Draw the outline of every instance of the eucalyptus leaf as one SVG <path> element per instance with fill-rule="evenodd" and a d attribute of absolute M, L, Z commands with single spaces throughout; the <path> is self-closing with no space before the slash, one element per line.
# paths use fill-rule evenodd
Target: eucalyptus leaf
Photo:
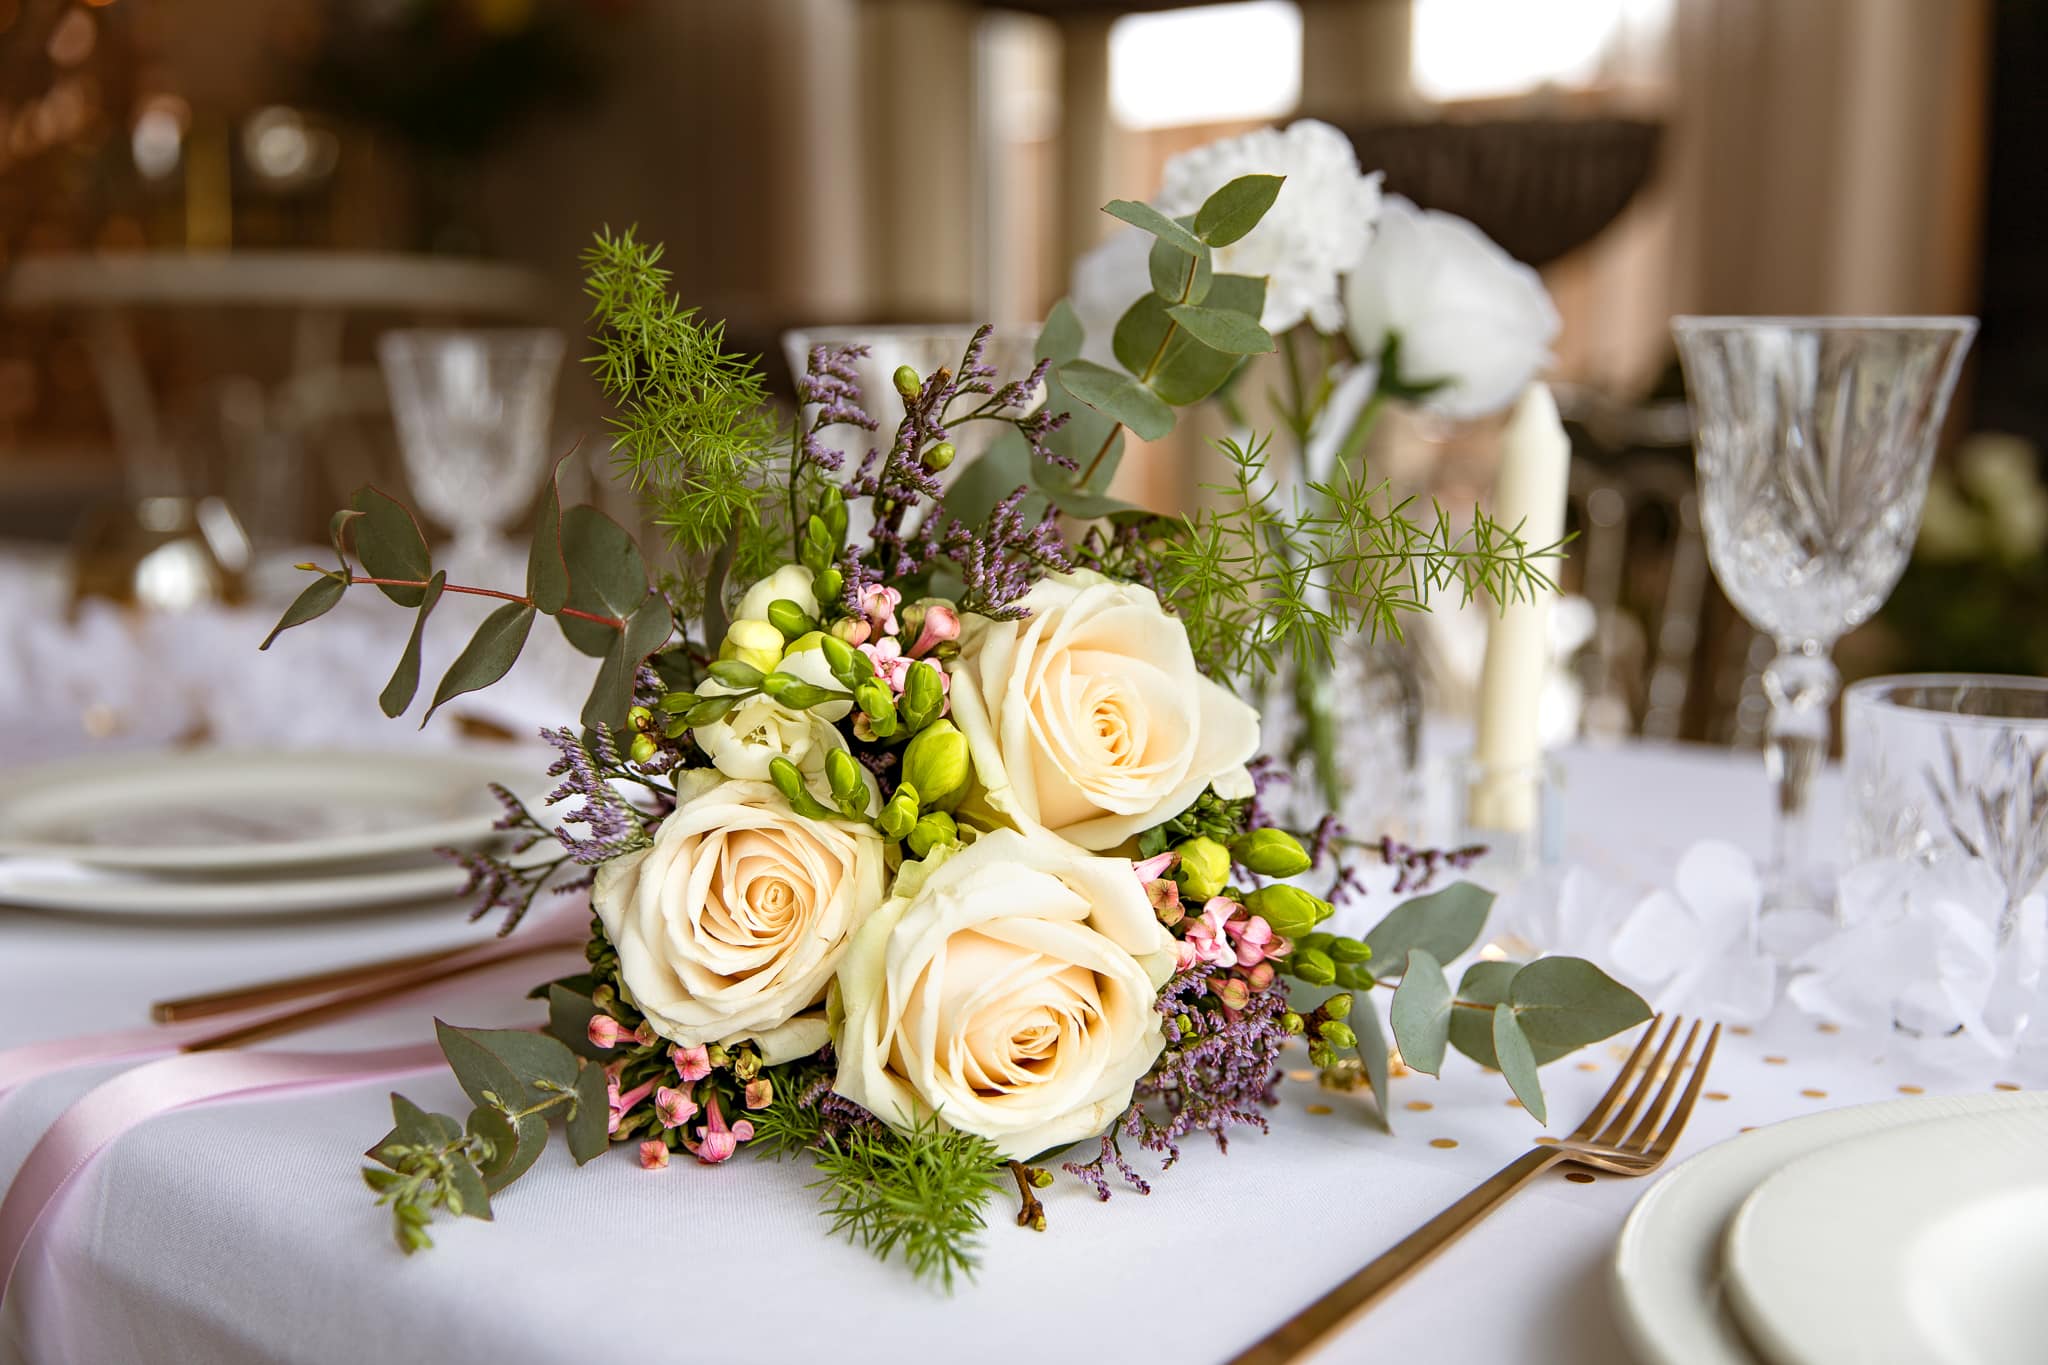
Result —
<path fill-rule="evenodd" d="M 1172 430 L 1174 423 L 1173 412 L 1160 397 L 1133 378 L 1087 360 L 1075 360 L 1061 367 L 1057 372 L 1064 386 L 1075 398 L 1121 423 L 1144 440 L 1159 439 Z"/>
<path fill-rule="evenodd" d="M 1168 308 L 1168 315 L 1197 340 L 1214 349 L 1234 355 L 1269 353 L 1275 349 L 1275 342 L 1255 317 L 1228 310 L 1184 304 Z"/>
<path fill-rule="evenodd" d="M 1077 357 L 1085 341 L 1085 330 L 1068 299 L 1062 298 L 1051 309 L 1041 330 L 1035 350 L 1037 358 L 1050 360 L 1055 367 Z"/>
<path fill-rule="evenodd" d="M 533 1086 L 543 1081 L 561 1090 L 573 1087 L 579 1071 L 579 1060 L 560 1041 L 545 1034 L 523 1029 L 467 1029 L 459 1031 L 469 1040 L 496 1056 L 525 1084 Z"/>
<path fill-rule="evenodd" d="M 355 492 L 350 505 L 360 515 L 352 521 L 353 540 L 358 559 L 370 577 L 402 581 L 398 585 L 378 584 L 385 597 L 404 607 L 420 606 L 431 571 L 431 556 L 425 539 L 413 515 L 404 505 L 372 486 L 366 485 Z"/>
<path fill-rule="evenodd" d="M 641 661 L 666 642 L 674 627 L 666 599 L 659 594 L 648 594 L 626 619 L 624 630 L 610 632 L 615 638 L 606 653 L 580 719 L 587 726 L 604 725 L 616 730 L 624 727 L 631 705 L 633 682 Z"/>
<path fill-rule="evenodd" d="M 483 1139 L 490 1146 L 490 1154 L 478 1161 L 477 1166 L 487 1189 L 494 1192 L 509 1182 L 503 1175 L 513 1165 L 522 1143 L 519 1130 L 503 1112 L 489 1105 L 478 1105 L 468 1116 L 466 1127 L 469 1134 Z M 538 1121 L 538 1115 L 520 1122 Z"/>
<path fill-rule="evenodd" d="M 588 1040 L 589 1022 L 600 1012 L 587 992 L 594 983 L 591 977 L 549 983 L 545 989 L 549 1010 L 548 1033 L 577 1055 L 587 1059 L 602 1060 L 608 1056 L 608 1050 L 598 1048 Z"/>
<path fill-rule="evenodd" d="M 1429 952 L 1417 947 L 1409 952 L 1401 982 L 1394 994 L 1390 1011 L 1391 1027 L 1405 1063 L 1417 1071 L 1439 1076 L 1448 1040 L 1453 997 L 1441 966 Z"/>
<path fill-rule="evenodd" d="M 1208 254 L 1208 246 L 1191 230 L 1150 205 L 1138 201 L 1114 200 L 1104 206 L 1103 211 L 1171 245 L 1189 256 L 1199 257 Z"/>
<path fill-rule="evenodd" d="M 1539 1078 L 1536 1059 L 1528 1037 L 1513 1005 L 1504 1003 L 1495 1007 L 1492 1013 L 1493 1048 L 1499 1060 L 1499 1068 L 1525 1109 L 1541 1123 L 1547 1122 L 1547 1112 Z"/>
<path fill-rule="evenodd" d="M 266 651 L 283 631 L 315 619 L 329 611 L 344 595 L 348 586 L 347 580 L 338 574 L 328 573 L 312 581 L 290 605 L 258 648 Z"/>
<path fill-rule="evenodd" d="M 1148 384 L 1165 402 L 1178 407 L 1202 401 L 1222 386 L 1242 363 L 1240 357 L 1207 346 L 1170 319 L 1165 302 L 1149 293 L 1137 300 L 1118 322 L 1112 341 L 1117 359 L 1137 373 L 1152 372 Z M 1209 307 L 1224 307 L 1256 317 L 1263 305 L 1264 280 L 1240 276 L 1217 276 Z"/>
<path fill-rule="evenodd" d="M 384 1154 L 387 1147 L 394 1144 L 434 1147 L 443 1146 L 455 1140 L 462 1132 L 460 1125 L 450 1116 L 424 1111 L 403 1095 L 393 1092 L 390 1097 L 394 1119 L 394 1128 L 370 1148 L 364 1155 L 388 1167 L 395 1167 L 395 1162 Z"/>
<path fill-rule="evenodd" d="M 482 1031 L 461 1029 L 436 1019 L 437 1040 L 459 1084 L 474 1103 L 480 1105 L 496 1105 L 516 1110 L 530 1106 L 546 1098 L 546 1093 L 534 1089 L 512 1067 L 481 1039 Z M 573 1057 L 565 1083 L 574 1083 Z"/>
<path fill-rule="evenodd" d="M 411 631 L 400 661 L 379 697 L 380 708 L 387 717 L 395 718 L 404 712 L 410 704 L 417 690 L 420 671 L 423 633 L 428 618 L 441 596 L 446 580 L 446 571 L 435 571 L 429 581 L 418 607 Z"/>
<path fill-rule="evenodd" d="M 561 548 L 570 582 L 565 607 L 622 621 L 640 606 L 650 591 L 646 565 L 632 537 L 615 521 L 591 505 L 579 505 L 566 510 L 561 521 Z M 613 627 L 560 614 L 556 619 L 569 643 L 583 653 L 602 658 L 609 653 L 619 634 Z"/>
<path fill-rule="evenodd" d="M 566 1135 L 570 1151 L 578 1165 L 586 1164 L 607 1150 L 610 1144 L 607 1078 L 601 1065 L 591 1062 L 584 1065 L 577 1079 L 575 1112 L 567 1120 Z"/>
<path fill-rule="evenodd" d="M 352 523 L 364 514 L 351 508 L 344 508 L 335 512 L 330 519 L 330 540 L 340 559 L 343 573 L 346 574 L 349 558 L 345 533 Z"/>
<path fill-rule="evenodd" d="M 1200 303 L 1210 294 L 1214 278 L 1214 267 L 1208 253 L 1191 256 L 1163 240 L 1154 242 L 1148 257 L 1148 272 L 1155 296 L 1169 304 Z"/>
<path fill-rule="evenodd" d="M 1510 986 L 1510 1001 L 1518 1015 L 1520 1026 L 1534 1048 L 1560 1055 L 1634 1027 L 1650 1017 L 1651 1009 L 1636 993 L 1612 979 L 1592 962 L 1572 957 L 1548 957 L 1530 963 L 1518 970 Z"/>
<path fill-rule="evenodd" d="M 1508 1001 L 1510 983 L 1522 964 L 1505 961 L 1480 961 L 1469 965 L 1459 983 L 1456 995 L 1460 1002 L 1491 1007 Z M 1492 1021 L 1490 1012 L 1473 1009 L 1453 1009 L 1449 1039 L 1454 1048 L 1484 1068 L 1500 1070 L 1494 1050 Z M 1562 1054 L 1546 1054 L 1539 1048 L 1536 1053 L 1539 1066 Z"/>
<path fill-rule="evenodd" d="M 1471 946 L 1483 928 L 1494 898 L 1492 893 L 1470 883 L 1460 882 L 1412 899 L 1395 908 L 1364 937 L 1375 964 L 1406 962 L 1411 951 L 1419 947 L 1440 963 L 1454 959 Z"/>
<path fill-rule="evenodd" d="M 1235 178 L 1211 194 L 1198 210 L 1193 219 L 1193 232 L 1211 247 L 1227 246 L 1246 236 L 1262 219 L 1274 202 L 1284 182 L 1284 176 L 1253 174 Z"/>
<path fill-rule="evenodd" d="M 562 532 L 562 513 L 558 486 L 559 464 L 555 474 L 551 476 L 537 518 L 528 560 L 527 589 L 535 607 L 544 614 L 554 615 L 567 603 L 570 587 L 570 578 L 564 556 Z"/>
<path fill-rule="evenodd" d="M 1375 1103 L 1378 1123 L 1382 1130 L 1391 1133 L 1391 1099 L 1389 1069 L 1389 1051 L 1371 992 L 1363 992 L 1355 998 L 1354 1006 L 1347 1019 L 1357 1038 L 1357 1048 Z"/>
<path fill-rule="evenodd" d="M 444 1197 L 450 1212 L 489 1221 L 493 1218 L 486 1184 L 477 1167 L 460 1157 L 449 1160 Z"/>
<path fill-rule="evenodd" d="M 446 672 L 421 723 L 422 728 L 440 706 L 457 696 L 487 688 L 504 677 L 519 657 L 536 615 L 536 608 L 529 603 L 512 602 L 495 609 L 481 622 L 468 644 Z"/>

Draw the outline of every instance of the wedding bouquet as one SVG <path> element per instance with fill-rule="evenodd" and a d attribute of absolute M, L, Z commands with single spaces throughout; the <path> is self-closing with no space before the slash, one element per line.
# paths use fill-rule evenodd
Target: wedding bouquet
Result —
<path fill-rule="evenodd" d="M 1493 522 L 1419 524 L 1360 475 L 1340 474 L 1292 506 L 1263 484 L 1263 443 L 1222 443 L 1230 474 L 1201 512 L 1167 518 L 1114 502 L 1105 492 L 1127 429 L 1155 437 L 1274 340 L 1261 324 L 1269 281 L 1217 269 L 1220 250 L 1255 239 L 1281 178 L 1234 177 L 1180 218 L 1128 201 L 1107 210 L 1149 234 L 1152 288 L 1115 325 L 1114 366 L 1081 358 L 1088 336 L 1067 304 L 1052 310 L 1031 372 L 1004 380 L 983 362 L 985 327 L 952 369 L 896 371 L 892 394 L 859 392 L 853 347 L 812 351 L 795 421 L 778 425 L 757 370 L 671 297 L 657 249 L 604 233 L 586 257 L 600 381 L 617 404 L 613 454 L 667 535 L 674 569 L 653 576 L 632 536 L 592 507 L 543 502 L 522 592 L 450 584 L 403 506 L 367 487 L 333 521 L 339 565 L 311 582 L 278 629 L 313 620 L 354 585 L 373 585 L 416 619 L 381 705 L 395 717 L 415 697 L 426 619 L 448 592 L 503 598 L 446 671 L 427 711 L 505 676 L 539 615 L 599 663 L 580 727 L 554 730 L 552 819 L 501 790 L 510 852 L 468 856 L 481 914 L 502 908 L 508 933 L 546 889 L 589 894 L 588 971 L 544 985 L 546 1031 L 439 1029 L 444 1054 L 475 1107 L 463 1120 L 392 1098 L 396 1122 L 363 1171 L 408 1251 L 425 1246 L 432 1211 L 488 1218 L 492 1197 L 534 1163 L 558 1117 L 577 1163 L 624 1145 L 646 1168 L 727 1162 L 741 1147 L 814 1160 L 832 1228 L 943 1283 L 972 1268 L 988 1200 L 1014 1178 L 1021 1225 L 1044 1226 L 1037 1193 L 1064 1171 L 1107 1200 L 1113 1181 L 1147 1189 L 1138 1161 L 1169 1168 L 1190 1136 L 1265 1127 L 1283 1045 L 1297 1037 L 1325 1072 L 1369 1084 L 1384 1115 L 1391 1053 L 1369 991 L 1392 987 L 1391 1026 L 1407 1068 L 1436 1073 L 1449 1046 L 1500 1070 L 1532 1115 L 1544 1114 L 1536 1066 L 1646 1018 L 1643 1002 L 1584 960 L 1478 961 L 1453 988 L 1442 967 L 1479 940 L 1491 896 L 1462 883 L 1405 901 L 1361 937 L 1330 932 L 1334 904 L 1362 896 L 1365 857 L 1399 862 L 1404 891 L 1465 857 L 1364 842 L 1326 818 L 1296 835 L 1267 819 L 1257 714 L 1241 695 L 1280 656 L 1312 669 L 1340 634 L 1388 622 L 1435 590 L 1509 598 L 1543 585 L 1543 554 Z M 880 404 L 901 405 L 893 436 L 851 462 L 837 440 L 877 431 Z M 999 429 L 986 454 L 954 471 L 954 435 L 975 422 Z"/>

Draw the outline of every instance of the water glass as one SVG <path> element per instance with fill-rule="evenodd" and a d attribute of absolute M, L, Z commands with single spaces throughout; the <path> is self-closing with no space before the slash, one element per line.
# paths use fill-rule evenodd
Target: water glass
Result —
<path fill-rule="evenodd" d="M 563 349 L 561 333 L 546 329 L 414 330 L 389 331 L 379 338 L 378 351 L 389 390 L 407 475 L 420 509 L 455 533 L 452 558 L 472 573 L 510 560 L 503 531 L 530 507 L 545 474 L 555 385 Z"/>
<path fill-rule="evenodd" d="M 1766 754 L 1778 808 L 1766 910 L 1814 911 L 1828 902 L 1811 862 L 1807 795 L 1811 779 L 1828 752 L 1831 708 L 1840 680 L 1829 656 L 1836 639 L 1871 616 L 1889 595 L 1906 564 L 1916 535 L 1936 439 L 1976 322 L 1968 318 L 1679 318 L 1672 322 L 1694 415 L 1702 518 L 1709 561 L 1729 598 L 1755 628 L 1772 636 L 1778 651 L 1763 680 L 1771 708 Z"/>

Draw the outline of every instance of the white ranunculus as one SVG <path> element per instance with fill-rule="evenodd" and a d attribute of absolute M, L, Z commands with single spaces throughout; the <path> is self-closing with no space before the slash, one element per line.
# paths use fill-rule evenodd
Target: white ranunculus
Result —
<path fill-rule="evenodd" d="M 990 809 L 1026 830 L 1045 829 L 1087 849 L 1106 850 L 1183 811 L 1215 779 L 1237 790 L 1242 767 L 1258 749 L 1257 711 L 1197 671 L 1183 623 L 1163 610 L 1151 589 L 1084 572 L 1048 575 L 1020 600 L 1031 614 L 1019 622 L 970 617 L 952 670 L 951 713 L 968 740 L 977 778 Z"/>
<path fill-rule="evenodd" d="M 772 785 L 731 780 L 697 769 L 677 777 L 678 807 L 660 824 L 652 846 L 598 867 L 591 901 L 618 956 L 622 983 L 658 1035 L 687 1046 L 755 1039 L 770 1062 L 808 1054 L 827 1041 L 822 1019 L 807 1012 L 820 1003 L 852 935 L 883 901 L 887 888 L 884 842 L 870 824 L 798 818 Z"/>
<path fill-rule="evenodd" d="M 731 615 L 734 620 L 753 619 L 766 621 L 769 604 L 776 600 L 792 600 L 814 619 L 819 615 L 819 608 L 814 589 L 815 576 L 810 569 L 796 564 L 786 564 L 767 577 L 756 582 L 743 594 Z"/>
<path fill-rule="evenodd" d="M 1362 174 L 1350 138 L 1329 124 L 1302 119 L 1283 130 L 1263 129 L 1180 154 L 1167 161 L 1156 206 L 1173 218 L 1195 213 L 1215 190 L 1246 174 L 1275 174 L 1287 177 L 1275 202 L 1250 234 L 1213 252 L 1217 272 L 1268 277 L 1262 324 L 1276 335 L 1307 319 L 1326 334 L 1340 330 L 1345 319 L 1339 296 L 1339 277 L 1357 267 L 1366 254 L 1380 207 L 1380 173 Z"/>
<path fill-rule="evenodd" d="M 1056 839 L 1004 830 L 986 835 L 928 871 L 925 864 L 907 864 L 894 894 L 863 926 L 839 967 L 835 997 L 839 1067 L 834 1089 L 900 1128 L 935 1114 L 955 1129 L 988 1138 L 1006 1158 L 1020 1159 L 1103 1132 L 1130 1103 L 1135 1086 L 1163 1048 L 1162 1020 L 1153 1003 L 1173 967 L 1172 938 L 1159 924 L 1128 860 L 1089 856 Z"/>
<path fill-rule="evenodd" d="M 769 781 L 771 762 L 778 757 L 789 759 L 804 774 L 808 785 L 821 792 L 830 789 L 825 779 L 825 760 L 832 750 L 847 748 L 845 738 L 827 716 L 836 708 L 843 716 L 846 703 L 834 702 L 813 710 L 788 708 L 761 691 L 736 704 L 719 722 L 691 728 L 692 737 L 719 772 L 730 778 L 753 781 Z M 708 679 L 697 689 L 701 696 L 730 695 L 740 690 Z M 785 667 L 783 671 L 802 674 L 799 668 Z"/>
<path fill-rule="evenodd" d="M 1455 419 L 1476 418 L 1506 407 L 1551 360 L 1550 347 L 1560 329 L 1559 317 L 1536 271 L 1516 261 L 1469 222 L 1444 212 L 1423 210 L 1395 195 L 1384 206 L 1376 236 L 1363 262 L 1346 280 L 1344 298 L 1349 335 L 1361 358 L 1376 360 L 1397 335 L 1399 379 L 1412 384 L 1449 381 L 1422 401 L 1429 409 Z"/>

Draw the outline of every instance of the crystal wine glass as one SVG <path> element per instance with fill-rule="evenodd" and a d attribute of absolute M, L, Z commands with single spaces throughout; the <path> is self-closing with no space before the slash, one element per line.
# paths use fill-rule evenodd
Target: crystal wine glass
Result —
<path fill-rule="evenodd" d="M 1968 318 L 1812 318 L 1678 317 L 1672 322 L 1696 422 L 1697 465 L 1706 547 L 1718 581 L 1751 625 L 1773 637 L 1778 653 L 1763 676 L 1770 712 L 1766 753 L 1777 805 L 1767 911 L 1818 910 L 1828 903 L 1812 866 L 1807 796 L 1811 777 L 1827 754 L 1831 706 L 1840 682 L 1829 655 L 1836 640 L 1881 607 L 1905 567 L 1917 532 L 1935 441 L 1976 322 Z"/>
<path fill-rule="evenodd" d="M 543 329 L 421 330 L 395 330 L 381 335 L 378 346 L 409 480 L 420 507 L 454 533 L 453 560 L 471 574 L 508 561 L 503 528 L 527 509 L 544 474 L 556 378 L 563 350 L 561 333 Z"/>

